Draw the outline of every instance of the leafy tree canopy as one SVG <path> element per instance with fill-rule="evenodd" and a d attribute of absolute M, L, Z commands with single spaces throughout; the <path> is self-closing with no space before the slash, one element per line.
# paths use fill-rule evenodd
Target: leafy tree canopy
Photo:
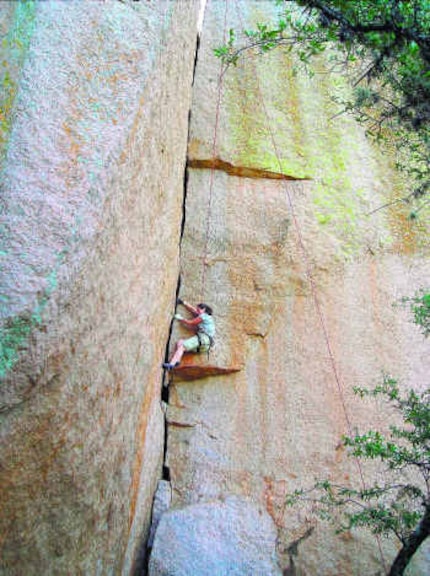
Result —
<path fill-rule="evenodd" d="M 423 197 L 430 188 L 429 164 L 430 138 L 430 0 L 299 0 L 295 2 L 277 0 L 282 9 L 281 17 L 275 26 L 263 23 L 258 24 L 256 30 L 245 30 L 239 41 L 235 31 L 231 30 L 229 42 L 214 52 L 228 64 L 236 64 L 243 52 L 253 48 L 263 53 L 279 47 L 296 52 L 302 65 L 306 67 L 313 57 L 328 50 L 333 69 L 349 76 L 353 89 L 351 99 L 340 103 L 343 110 L 350 111 L 366 126 L 368 134 L 378 139 L 388 139 L 398 147 L 398 167 L 408 174 L 412 187 L 405 201 L 418 200 L 418 210 L 430 201 Z M 415 218 L 417 210 L 410 214 Z"/>

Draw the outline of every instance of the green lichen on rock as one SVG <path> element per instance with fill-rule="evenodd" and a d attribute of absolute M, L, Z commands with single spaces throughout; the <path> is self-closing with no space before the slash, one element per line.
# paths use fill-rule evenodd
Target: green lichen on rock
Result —
<path fill-rule="evenodd" d="M 14 3 L 2 8 L 2 18 L 1 27 L 5 33 L 0 45 L 0 131 L 0 160 L 4 157 L 13 116 L 13 108 L 18 90 L 19 78 L 28 49 L 31 37 L 33 33 L 36 7 L 36 1 L 28 0 Z"/>
<path fill-rule="evenodd" d="M 303 140 L 299 122 L 297 122 L 297 102 L 294 97 L 296 88 L 286 72 L 276 78 L 277 85 L 273 86 L 273 75 L 270 68 L 256 57 L 239 68 L 232 70 L 226 80 L 225 100 L 224 104 L 228 112 L 230 131 L 230 146 L 235 164 L 283 173 L 296 178 L 306 178 L 310 176 L 303 149 Z M 284 86 L 285 93 L 282 94 L 279 82 Z M 273 54 L 266 57 L 273 60 Z M 287 92 L 288 98 L 284 97 Z"/>
<path fill-rule="evenodd" d="M 333 99 L 346 100 L 350 89 L 346 79 L 339 75 L 328 73 L 327 63 L 322 59 L 314 61 L 314 75 L 310 76 L 299 70 L 292 54 L 278 50 L 268 54 L 250 54 L 227 72 L 222 102 L 227 109 L 230 132 L 229 148 L 236 164 L 283 172 L 294 178 L 314 180 L 311 192 L 312 212 L 316 222 L 336 239 L 340 258 L 349 258 L 363 248 L 363 234 L 370 223 L 368 215 L 374 205 L 382 205 L 406 194 L 406 185 L 395 168 L 395 154 L 387 148 L 380 147 L 365 137 L 364 130 L 352 116 L 340 113 L 341 107 Z M 420 222 L 411 222 L 404 205 L 400 202 L 388 214 L 385 225 L 391 230 L 389 234 L 381 228 L 380 237 L 401 251 L 408 251 L 428 245 L 428 220 L 425 208 L 420 215 Z"/>
<path fill-rule="evenodd" d="M 41 326 L 43 322 L 42 315 L 48 303 L 50 296 L 57 286 L 57 273 L 54 269 L 47 278 L 47 283 L 46 288 L 37 303 L 32 312 L 25 312 L 14 317 L 8 319 L 0 329 L 0 379 L 4 378 L 17 362 L 21 351 L 25 349 L 29 338 L 33 330 Z"/>
<path fill-rule="evenodd" d="M 329 120 L 337 111 L 329 95 L 346 90 L 343 80 L 336 80 L 334 87 L 326 75 L 321 75 L 318 80 L 295 74 L 294 63 L 290 54 L 272 53 L 263 57 L 256 55 L 231 72 L 231 77 L 227 80 L 226 102 L 231 130 L 231 148 L 235 163 L 283 172 L 293 178 L 313 180 L 312 199 L 316 221 L 322 225 L 331 225 L 334 233 L 341 236 L 343 244 L 342 251 L 348 253 L 358 246 L 357 224 L 365 191 L 363 186 L 356 188 L 350 176 L 355 162 L 354 156 L 359 146 L 357 127 L 351 118 L 344 118 L 335 124 Z"/>
<path fill-rule="evenodd" d="M 32 315 L 20 315 L 8 321 L 5 326 L 0 329 L 0 378 L 4 378 L 7 373 L 14 365 L 18 359 L 20 350 L 24 347 L 33 328 L 37 323 Z"/>

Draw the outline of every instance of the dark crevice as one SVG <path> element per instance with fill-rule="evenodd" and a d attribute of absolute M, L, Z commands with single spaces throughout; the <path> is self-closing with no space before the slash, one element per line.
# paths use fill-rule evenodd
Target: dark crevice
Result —
<path fill-rule="evenodd" d="M 188 183 L 188 179 L 187 156 L 184 163 L 182 211 L 182 215 L 179 238 L 179 251 L 181 251 L 181 246 L 186 224 L 186 206 Z M 169 404 L 169 386 L 173 375 L 165 371 L 163 377 L 163 381 L 161 393 L 161 399 L 165 404 Z M 170 480 L 170 473 L 165 465 L 167 453 L 168 435 L 168 426 L 167 419 L 165 416 L 164 454 L 163 457 L 163 469 L 162 478 Z M 194 82 L 198 56 L 200 41 L 200 36 L 197 34 L 192 77 L 192 86 Z M 169 332 L 166 344 L 164 357 L 166 362 L 168 361 L 170 345 L 173 327 L 173 318 L 169 327 Z M 182 281 L 180 272 L 179 274 L 176 288 L 175 299 L 175 303 L 179 296 Z M 191 106 L 188 112 L 188 124 L 187 143 L 190 137 L 191 115 Z"/>
<path fill-rule="evenodd" d="M 166 463 L 167 461 L 168 439 L 168 423 L 166 413 L 167 406 L 169 403 L 169 389 L 173 379 L 172 372 L 164 371 L 161 389 L 161 401 L 166 407 L 164 411 L 164 433 L 163 462 L 162 466 L 161 479 L 170 483 L 171 479 L 170 470 Z M 178 241 L 179 245 L 179 257 L 181 252 L 181 246 L 185 230 L 186 220 L 186 206 L 188 183 L 188 169 L 187 165 L 188 155 L 184 160 L 184 168 L 182 192 L 182 217 L 181 221 Z M 195 75 L 198 57 L 200 42 L 200 37 L 197 33 L 192 76 L 191 86 L 194 86 Z M 173 328 L 173 318 L 170 324 L 166 343 L 164 357 L 166 363 L 168 360 Z M 175 306 L 180 293 L 182 279 L 179 272 L 176 288 L 175 299 Z M 187 142 L 189 142 L 191 121 L 191 105 L 188 114 L 188 125 Z M 147 574 L 148 563 L 149 561 L 150 551 L 148 548 L 147 553 L 144 574 Z"/>
<path fill-rule="evenodd" d="M 169 388 L 173 381 L 173 375 L 169 372 L 165 370 L 163 374 L 161 389 L 161 402 L 165 405 L 164 412 L 164 436 L 163 459 L 161 475 L 161 479 L 170 483 L 171 479 L 170 469 L 167 464 L 168 436 L 168 422 L 166 412 L 169 401 Z M 178 240 L 179 248 L 179 257 L 181 254 L 181 246 L 184 234 L 186 222 L 186 206 L 188 183 L 188 169 L 187 165 L 188 159 L 188 149 L 184 161 L 184 168 L 182 192 L 182 215 Z M 151 549 L 147 544 L 141 562 L 139 563 L 140 567 L 137 573 L 141 576 L 146 576 L 148 572 Z M 191 87 L 194 87 L 195 76 L 198 58 L 200 43 L 200 35 L 196 34 L 196 40 L 194 58 L 192 74 Z M 173 328 L 173 317 L 170 323 L 164 354 L 164 362 L 168 361 Z M 175 306 L 180 293 L 182 279 L 181 278 L 181 273 L 179 272 L 176 288 L 175 297 Z M 192 111 L 192 102 L 188 112 L 188 120 L 187 143 L 189 142 Z"/>
<path fill-rule="evenodd" d="M 184 171 L 183 186 L 183 197 L 182 212 L 182 216 L 180 232 L 180 243 L 181 245 L 182 241 L 185 229 L 186 219 L 186 206 L 187 194 L 188 180 L 189 176 L 187 167 L 186 166 Z M 177 296 L 178 294 L 178 289 L 177 291 Z"/>
<path fill-rule="evenodd" d="M 167 405 L 169 404 L 169 391 L 173 376 L 170 372 L 164 371 L 161 389 L 161 401 Z M 165 465 L 167 456 L 168 442 L 168 424 L 166 416 L 164 414 L 164 437 L 163 456 L 162 479 L 170 481 L 170 472 L 167 479 L 166 475 L 166 469 L 168 472 L 168 467 Z M 168 336 L 165 351 L 165 361 L 168 361 L 170 343 L 173 329 L 173 318 L 170 323 Z M 179 295 L 181 284 L 181 275 L 179 274 L 176 288 L 175 299 L 175 304 Z"/>
<path fill-rule="evenodd" d="M 166 477 L 165 470 L 168 469 L 166 465 L 168 445 L 168 421 L 165 413 L 164 416 L 164 435 L 163 454 L 162 477 L 162 479 L 167 479 Z M 168 404 L 169 395 L 168 391 L 169 387 L 167 386 L 163 386 L 163 390 L 164 390 L 167 398 L 166 404 Z M 170 482 L 170 473 L 168 479 Z M 162 395 L 163 397 L 163 391 Z"/>
<path fill-rule="evenodd" d="M 295 559 L 298 555 L 298 549 L 300 544 L 311 536 L 314 530 L 313 526 L 309 527 L 305 533 L 289 545 L 286 551 L 289 557 L 289 566 L 283 570 L 283 576 L 297 576 L 298 573 L 296 567 L 295 563 Z"/>
<path fill-rule="evenodd" d="M 196 46 L 195 53 L 194 61 L 193 72 L 192 86 L 194 86 L 195 77 L 195 73 L 197 65 L 199 51 L 200 45 L 200 36 L 201 35 L 197 34 Z"/>
<path fill-rule="evenodd" d="M 162 401 L 167 404 L 169 403 L 169 386 L 164 385 L 162 386 L 161 397 Z"/>
<path fill-rule="evenodd" d="M 289 174 L 267 170 L 250 166 L 241 166 L 233 164 L 220 158 L 212 158 L 200 159 L 195 158 L 191 159 L 188 159 L 188 168 L 198 169 L 215 170 L 222 171 L 231 176 L 235 176 L 245 178 L 279 180 L 302 181 L 311 180 L 307 177 L 301 177 Z"/>
<path fill-rule="evenodd" d="M 184 233 L 186 220 L 186 205 L 188 185 L 188 178 L 189 176 L 187 167 L 188 161 L 188 154 L 185 160 L 185 164 L 183 182 L 183 196 L 182 213 L 182 217 L 180 233 L 180 242 L 181 244 Z M 195 79 L 196 73 L 200 43 L 200 36 L 201 35 L 197 34 L 192 76 L 192 81 L 191 85 L 193 88 Z M 190 133 L 192 113 L 192 107 L 190 106 L 188 113 L 188 124 L 187 143 L 190 139 Z M 179 290 L 178 288 L 176 295 L 178 297 Z"/>
<path fill-rule="evenodd" d="M 170 482 L 171 479 L 170 474 L 170 470 L 168 466 L 164 465 L 163 466 L 163 474 L 162 479 L 166 481 Z"/>

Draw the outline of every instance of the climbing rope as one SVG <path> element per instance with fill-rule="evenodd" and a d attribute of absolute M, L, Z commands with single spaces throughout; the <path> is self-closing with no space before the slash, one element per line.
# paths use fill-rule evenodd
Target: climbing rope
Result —
<path fill-rule="evenodd" d="M 305 273 L 311 289 L 312 297 L 321 328 L 331 367 L 338 391 L 349 435 L 353 436 L 352 424 L 348 413 L 343 390 L 344 387 L 341 376 L 337 368 L 329 334 L 318 294 L 317 288 L 309 258 L 305 245 L 301 228 L 296 212 L 288 184 L 285 180 L 281 180 L 281 185 L 283 186 L 288 203 L 298 240 L 299 247 L 304 263 Z M 258 100 L 262 105 L 270 138 L 279 167 L 279 172 L 282 173 L 282 166 L 281 157 L 265 102 L 264 96 L 259 83 L 259 77 L 256 70 L 254 76 L 257 82 Z M 375 536 L 378 546 L 382 565 L 386 574 L 388 574 L 386 563 L 382 548 L 380 536 L 376 534 Z M 359 474 L 362 489 L 366 490 L 366 485 L 360 461 L 357 457 L 353 457 Z M 236 9 L 238 17 L 241 23 L 241 28 L 244 29 L 240 10 L 238 6 L 238 1 L 235 0 Z"/>

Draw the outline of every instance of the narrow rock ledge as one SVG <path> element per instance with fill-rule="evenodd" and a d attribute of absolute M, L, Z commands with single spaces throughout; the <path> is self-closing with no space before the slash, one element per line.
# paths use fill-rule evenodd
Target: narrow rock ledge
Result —
<path fill-rule="evenodd" d="M 236 166 L 220 158 L 198 159 L 188 159 L 187 164 L 189 168 L 198 169 L 211 169 L 223 171 L 232 176 L 236 176 L 245 178 L 264 179 L 284 180 L 299 181 L 310 180 L 310 178 L 304 177 L 298 177 L 282 173 L 252 167 L 240 166 Z"/>
<path fill-rule="evenodd" d="M 213 376 L 226 375 L 241 371 L 241 367 L 237 366 L 224 367 L 212 365 L 183 364 L 173 369 L 172 372 L 176 380 L 183 380 L 190 381 Z"/>

